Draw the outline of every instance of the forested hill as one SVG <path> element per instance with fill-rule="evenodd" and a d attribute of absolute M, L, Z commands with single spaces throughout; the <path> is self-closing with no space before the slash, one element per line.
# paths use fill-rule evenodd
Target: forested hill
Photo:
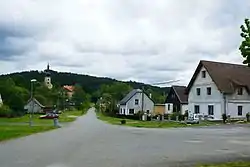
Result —
<path fill-rule="evenodd" d="M 131 81 L 127 82 L 124 82 L 109 78 L 105 77 L 98 77 L 86 75 L 72 73 L 62 72 L 52 71 L 51 69 L 50 73 L 51 71 L 52 84 L 57 87 L 64 85 L 72 85 L 77 84 L 81 85 L 84 90 L 85 91 L 91 95 L 92 95 L 101 88 L 102 85 L 110 85 L 114 83 L 125 83 L 129 85 L 133 88 L 140 88 L 144 85 L 145 90 L 149 90 L 156 96 L 166 95 L 169 91 L 169 87 L 162 88 L 141 83 Z M 0 78 L 11 77 L 14 81 L 17 86 L 20 86 L 25 88 L 29 90 L 30 88 L 30 80 L 34 78 L 38 80 L 39 82 L 43 82 L 44 78 L 44 73 L 40 71 L 24 71 L 26 72 L 21 72 L 2 75 L 1 74 Z M 163 98 L 162 100 L 156 100 L 156 102 L 162 102 Z"/>

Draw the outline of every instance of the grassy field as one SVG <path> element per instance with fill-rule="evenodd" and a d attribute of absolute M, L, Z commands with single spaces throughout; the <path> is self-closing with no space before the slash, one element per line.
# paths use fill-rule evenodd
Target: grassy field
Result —
<path fill-rule="evenodd" d="M 53 119 L 39 119 L 39 116 L 42 116 L 40 115 L 33 115 L 33 126 L 31 127 L 28 126 L 29 118 L 29 114 L 28 114 L 21 117 L 15 118 L 0 118 L 0 141 L 18 137 L 25 136 L 35 133 L 41 132 L 53 129 L 55 129 L 55 127 L 53 127 Z M 61 123 L 66 122 L 70 122 L 75 121 L 77 117 L 82 115 L 86 113 L 87 109 L 86 111 L 73 110 L 75 111 L 66 111 L 59 115 L 59 122 Z"/>
<path fill-rule="evenodd" d="M 126 126 L 140 127 L 151 128 L 167 128 L 174 127 L 172 128 L 183 127 L 201 126 L 205 126 L 214 125 L 217 123 L 211 122 L 203 122 L 199 124 L 188 125 L 184 123 L 173 122 L 169 122 L 165 121 L 164 122 L 152 121 L 141 121 L 137 120 L 125 119 L 126 120 L 126 124 L 123 125 Z M 97 113 L 98 119 L 102 120 L 111 124 L 120 125 L 121 125 L 121 118 L 118 118 L 106 116 L 100 113 Z"/>
<path fill-rule="evenodd" d="M 18 137 L 25 136 L 36 133 L 46 131 L 53 129 L 55 129 L 55 127 L 51 126 L 37 126 L 29 127 L 28 125 L 20 126 L 1 126 L 0 124 L 0 142 L 5 140 L 14 138 Z"/>
<path fill-rule="evenodd" d="M 197 167 L 250 167 L 250 162 L 232 162 L 230 163 L 219 164 L 209 165 L 200 165 Z"/>
<path fill-rule="evenodd" d="M 61 114 L 59 114 L 59 122 L 70 122 L 74 121 L 77 117 L 83 115 L 85 112 L 79 110 L 75 110 L 73 111 L 66 111 Z M 0 118 L 0 123 L 26 123 L 24 122 L 28 123 L 29 121 L 29 114 L 27 114 L 21 117 L 13 118 Z M 33 121 L 34 123 L 45 124 L 52 124 L 53 122 L 53 120 L 51 119 L 39 119 L 39 118 L 41 115 L 34 114 L 33 117 Z"/>

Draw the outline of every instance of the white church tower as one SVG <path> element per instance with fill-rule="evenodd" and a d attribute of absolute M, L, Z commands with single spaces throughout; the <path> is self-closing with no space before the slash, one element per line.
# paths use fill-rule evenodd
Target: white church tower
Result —
<path fill-rule="evenodd" d="M 51 77 L 50 68 L 49 70 L 50 67 L 48 62 L 47 69 L 45 71 L 45 75 L 44 82 L 45 86 L 49 89 L 52 89 L 53 87 L 52 83 L 51 82 Z"/>

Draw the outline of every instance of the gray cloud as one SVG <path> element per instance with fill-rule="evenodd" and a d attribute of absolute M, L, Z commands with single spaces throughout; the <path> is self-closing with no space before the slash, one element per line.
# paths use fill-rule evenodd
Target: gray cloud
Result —
<path fill-rule="evenodd" d="M 187 84 L 200 59 L 214 60 L 241 63 L 242 59 L 237 49 L 240 43 L 240 26 L 246 17 L 250 17 L 250 2 L 246 0 L 241 1 L 233 0 L 191 0 L 187 1 L 177 0 L 159 0 L 155 1 L 149 0 L 114 0 L 100 1 L 86 0 L 82 1 L 78 0 L 55 0 L 51 1 L 45 0 L 34 1 L 30 0 L 13 0 L 11 1 L 0 2 L 0 73 L 4 73 L 22 70 L 36 69 L 41 70 L 45 68 L 47 61 L 51 63 L 53 69 L 61 71 L 67 71 L 100 76 L 106 76 L 122 80 L 134 80 L 151 83 L 178 79 L 182 80 L 177 84 Z"/>

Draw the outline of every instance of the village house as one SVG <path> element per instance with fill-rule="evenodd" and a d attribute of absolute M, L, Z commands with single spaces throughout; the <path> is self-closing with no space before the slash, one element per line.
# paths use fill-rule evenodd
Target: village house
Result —
<path fill-rule="evenodd" d="M 132 115 L 136 114 L 140 111 L 143 111 L 148 114 L 152 114 L 154 109 L 154 103 L 150 97 L 144 92 L 140 89 L 135 89 L 130 92 L 120 101 L 119 106 L 119 114 L 124 115 Z"/>
<path fill-rule="evenodd" d="M 28 113 L 33 113 L 31 112 L 36 113 L 41 113 L 45 112 L 42 110 L 46 107 L 40 103 L 37 99 L 33 98 L 32 98 L 30 99 L 29 99 L 27 103 L 24 107 L 24 110 Z"/>
<path fill-rule="evenodd" d="M 178 112 L 183 115 L 186 113 L 184 112 L 188 112 L 188 96 L 186 90 L 186 86 L 173 86 L 171 87 L 165 102 L 165 113 L 168 114 L 172 114 L 174 112 Z"/>
<path fill-rule="evenodd" d="M 71 99 L 74 93 L 74 86 L 68 85 L 64 85 L 63 87 L 63 91 L 64 90 L 66 94 L 68 99 Z"/>
<path fill-rule="evenodd" d="M 206 116 L 211 117 L 212 120 L 221 120 L 223 112 L 224 113 L 229 116 L 233 119 L 243 119 L 250 110 L 250 68 L 244 65 L 233 64 L 218 62 L 206 61 L 202 60 L 198 65 L 189 83 L 187 88 L 188 96 L 188 108 L 191 113 L 200 114 L 206 117 Z"/>

